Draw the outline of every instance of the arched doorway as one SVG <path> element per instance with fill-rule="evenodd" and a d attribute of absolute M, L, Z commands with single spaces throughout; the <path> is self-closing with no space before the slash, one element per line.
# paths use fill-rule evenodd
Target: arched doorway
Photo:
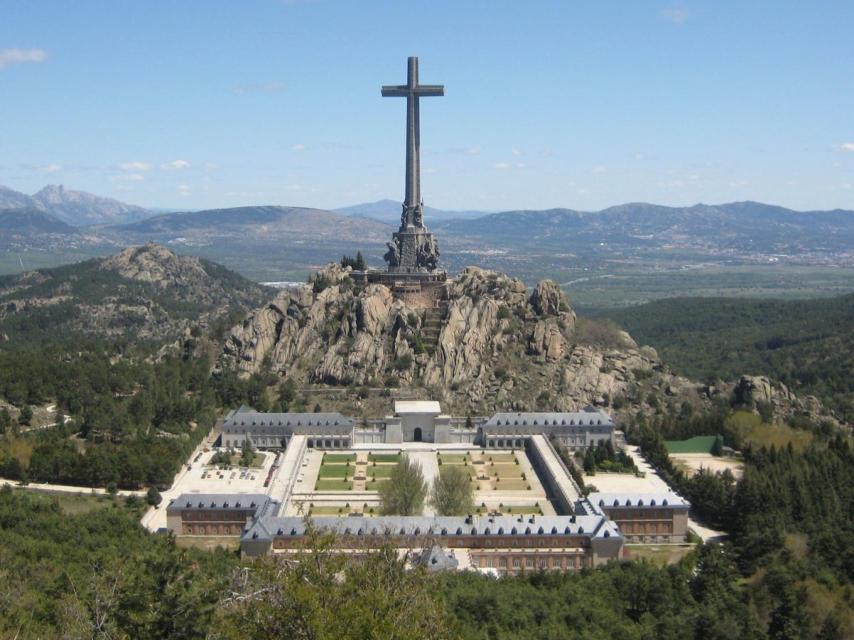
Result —
<path fill-rule="evenodd" d="M 422 434 L 422 430 L 419 426 L 414 429 L 414 441 L 417 442 L 422 442 L 423 437 Z"/>

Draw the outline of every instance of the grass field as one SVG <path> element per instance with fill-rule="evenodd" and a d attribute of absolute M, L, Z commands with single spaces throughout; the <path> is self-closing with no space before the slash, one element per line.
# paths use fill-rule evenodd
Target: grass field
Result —
<path fill-rule="evenodd" d="M 490 471 L 490 474 L 497 475 L 503 479 L 506 478 L 521 478 L 523 472 L 522 471 L 521 465 L 511 464 L 499 464 L 497 463 L 486 468 Z"/>
<path fill-rule="evenodd" d="M 356 454 L 331 454 L 327 453 L 323 455 L 322 464 L 346 464 L 347 462 L 354 463 L 356 460 Z"/>
<path fill-rule="evenodd" d="M 737 433 L 745 444 L 749 443 L 757 447 L 763 446 L 767 447 L 774 446 L 778 449 L 783 448 L 790 444 L 796 452 L 802 452 L 812 440 L 813 436 L 811 432 L 793 428 L 785 425 L 763 423 L 760 417 L 748 411 L 736 411 L 728 420 L 728 426 Z"/>
<path fill-rule="evenodd" d="M 527 480 L 517 479 L 503 479 L 500 481 L 495 483 L 495 489 L 505 491 L 517 491 L 530 490 L 530 486 Z"/>
<path fill-rule="evenodd" d="M 326 479 L 337 478 L 342 479 L 354 475 L 355 467 L 344 465 L 322 465 L 319 470 L 319 478 Z"/>
<path fill-rule="evenodd" d="M 469 456 L 465 454 L 440 454 L 438 457 L 442 464 L 462 464 L 467 461 L 471 462 Z"/>
<path fill-rule="evenodd" d="M 315 506 L 310 509 L 310 515 L 317 516 L 331 516 L 346 515 L 350 513 L 350 508 L 343 506 L 336 506 Z"/>
<path fill-rule="evenodd" d="M 371 466 L 367 467 L 366 472 L 367 476 L 373 478 L 373 477 L 380 478 L 389 478 L 391 475 L 396 465 L 378 465 L 376 466 Z"/>
<path fill-rule="evenodd" d="M 352 490 L 353 484 L 352 482 L 347 480 L 327 479 L 319 479 L 315 486 L 315 491 L 348 491 Z"/>
<path fill-rule="evenodd" d="M 498 508 L 486 507 L 478 507 L 476 513 L 480 515 L 495 511 L 498 511 L 505 515 L 542 515 L 543 513 L 540 507 L 534 504 L 530 504 L 526 505 L 500 506 Z"/>
<path fill-rule="evenodd" d="M 669 454 L 688 453 L 711 453 L 712 448 L 717 436 L 697 436 L 686 440 L 676 441 L 664 441 Z"/>
<path fill-rule="evenodd" d="M 635 560 L 644 559 L 656 564 L 676 564 L 689 553 L 695 549 L 695 545 L 685 544 L 683 545 L 625 545 L 630 559 Z"/>
<path fill-rule="evenodd" d="M 389 481 L 388 478 L 376 478 L 378 479 L 366 482 L 365 486 L 367 491 L 378 491 L 381 485 Z"/>
<path fill-rule="evenodd" d="M 496 464 L 515 464 L 516 458 L 514 454 L 510 453 L 492 453 L 485 457 L 486 462 L 492 462 Z"/>
<path fill-rule="evenodd" d="M 395 464 L 399 462 L 401 457 L 400 454 L 395 453 L 393 454 L 378 454 L 370 453 L 368 457 L 369 462 L 386 463 Z"/>
<path fill-rule="evenodd" d="M 25 489 L 14 488 L 14 490 L 26 491 L 48 497 L 55 501 L 63 513 L 69 515 L 76 515 L 89 513 L 100 509 L 112 507 L 114 504 L 120 507 L 124 507 L 125 503 L 124 498 L 114 498 L 109 496 L 83 493 L 54 492 L 38 491 L 37 492 Z"/>

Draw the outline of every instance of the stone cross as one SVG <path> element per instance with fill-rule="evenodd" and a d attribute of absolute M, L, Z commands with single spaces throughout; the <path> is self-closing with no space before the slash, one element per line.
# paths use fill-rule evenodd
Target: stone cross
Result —
<path fill-rule="evenodd" d="M 419 97 L 444 96 L 444 85 L 418 85 L 418 57 L 408 57 L 408 72 L 407 85 L 383 86 L 381 93 L 383 97 L 405 97 L 407 101 L 406 156 L 406 181 L 405 198 L 401 220 L 401 231 L 411 227 L 423 228 L 423 213 L 420 190 L 420 134 Z"/>

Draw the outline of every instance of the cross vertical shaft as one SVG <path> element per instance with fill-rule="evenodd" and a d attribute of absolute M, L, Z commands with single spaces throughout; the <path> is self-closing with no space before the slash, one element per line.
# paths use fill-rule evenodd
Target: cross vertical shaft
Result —
<path fill-rule="evenodd" d="M 420 130 L 419 99 L 415 91 L 418 85 L 418 57 L 408 57 L 407 92 L 407 124 L 406 147 L 406 174 L 404 207 L 408 209 L 417 207 L 420 203 Z"/>
<path fill-rule="evenodd" d="M 423 228 L 423 214 L 421 202 L 420 179 L 420 97 L 437 96 L 444 96 L 444 87 L 440 85 L 420 85 L 418 81 L 418 57 L 408 57 L 407 85 L 383 86 L 381 94 L 385 97 L 403 97 L 407 98 L 406 164 L 405 195 L 401 220 L 401 230 L 411 227 Z"/>

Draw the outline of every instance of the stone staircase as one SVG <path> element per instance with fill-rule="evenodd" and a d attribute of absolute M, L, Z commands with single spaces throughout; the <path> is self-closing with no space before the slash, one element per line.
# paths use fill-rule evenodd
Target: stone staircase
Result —
<path fill-rule="evenodd" d="M 421 329 L 421 336 L 424 347 L 431 356 L 434 354 L 440 334 L 445 313 L 445 308 L 440 307 L 426 309 Z"/>

